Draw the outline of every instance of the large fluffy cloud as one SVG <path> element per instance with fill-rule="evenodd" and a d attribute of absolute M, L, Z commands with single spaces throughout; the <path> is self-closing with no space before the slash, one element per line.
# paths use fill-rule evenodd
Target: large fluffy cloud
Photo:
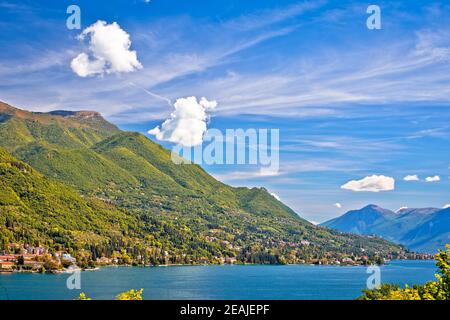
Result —
<path fill-rule="evenodd" d="M 87 37 L 89 38 L 89 51 L 80 54 L 72 60 L 71 65 L 72 70 L 80 77 L 85 77 L 99 74 L 110 73 L 120 73 L 131 72 L 143 67 L 138 60 L 136 51 L 130 51 L 131 43 L 129 34 L 125 31 L 115 22 L 108 24 L 104 21 L 98 21 L 85 29 L 80 35 L 78 39 L 83 40 Z"/>
<path fill-rule="evenodd" d="M 209 101 L 203 97 L 198 101 L 196 97 L 178 98 L 174 105 L 175 109 L 167 120 L 164 121 L 161 126 L 158 126 L 148 131 L 148 133 L 155 136 L 158 140 L 167 141 L 190 147 L 198 145 L 203 142 L 203 137 L 207 129 L 207 124 L 208 112 L 215 109 L 217 106 L 217 101 Z"/>
<path fill-rule="evenodd" d="M 382 175 L 372 175 L 364 178 L 360 180 L 353 180 L 348 182 L 341 186 L 342 189 L 350 190 L 356 192 L 376 192 L 394 190 L 395 188 L 395 178 L 389 177 Z"/>

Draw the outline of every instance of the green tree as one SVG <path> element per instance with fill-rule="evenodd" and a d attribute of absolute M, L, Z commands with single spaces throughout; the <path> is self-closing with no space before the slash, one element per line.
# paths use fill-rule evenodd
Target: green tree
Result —
<path fill-rule="evenodd" d="M 125 292 L 120 293 L 116 296 L 115 300 L 119 300 L 126 301 L 124 300 L 132 301 L 136 301 L 143 300 L 142 295 L 144 289 L 137 290 L 133 289 L 130 290 Z M 83 292 L 74 300 L 92 300 L 91 298 L 87 297 L 85 293 Z"/>
<path fill-rule="evenodd" d="M 435 276 L 437 281 L 430 281 L 423 285 L 415 285 L 412 287 L 405 286 L 405 288 L 400 288 L 398 285 L 386 284 L 377 289 L 363 290 L 364 294 L 357 299 L 362 300 L 450 300 L 450 245 L 447 244 L 445 250 L 439 250 L 435 257 L 437 261 L 438 272 Z"/>
<path fill-rule="evenodd" d="M 142 298 L 142 294 L 144 289 L 137 290 L 131 289 L 130 291 L 124 292 L 117 295 L 115 300 L 143 300 Z"/>
<path fill-rule="evenodd" d="M 92 299 L 87 297 L 85 294 L 86 293 L 81 292 L 83 293 L 80 293 L 79 297 L 76 299 L 74 300 L 92 300 Z"/>

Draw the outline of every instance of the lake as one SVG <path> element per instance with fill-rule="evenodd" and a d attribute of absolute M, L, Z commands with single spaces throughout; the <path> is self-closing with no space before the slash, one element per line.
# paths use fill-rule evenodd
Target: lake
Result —
<path fill-rule="evenodd" d="M 144 288 L 143 299 L 250 299 L 354 299 L 361 295 L 361 290 L 365 288 L 368 276 L 366 267 L 358 266 L 326 266 L 292 265 L 279 266 L 273 265 L 226 265 L 224 266 L 184 266 L 162 267 L 106 267 L 96 271 L 81 272 L 81 290 L 69 290 L 65 283 L 70 274 L 36 274 L 26 273 L 0 274 L 0 299 L 74 299 L 82 290 L 88 296 L 94 299 L 113 299 L 118 293 L 132 289 Z M 436 271 L 435 261 L 407 261 L 392 261 L 387 265 L 381 267 L 381 279 L 382 283 L 421 284 L 433 279 Z"/>

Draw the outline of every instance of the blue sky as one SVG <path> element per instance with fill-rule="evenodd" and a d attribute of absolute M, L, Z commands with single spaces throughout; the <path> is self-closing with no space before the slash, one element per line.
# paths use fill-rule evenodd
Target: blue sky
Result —
<path fill-rule="evenodd" d="M 280 170 L 277 175 L 260 176 L 257 167 L 232 165 L 224 166 L 206 166 L 207 171 L 229 184 L 240 186 L 264 186 L 308 220 L 321 222 L 371 202 L 393 210 L 403 207 L 441 207 L 449 203 L 450 147 L 450 5 L 442 1 L 199 1 L 164 0 L 140 1 L 0 1 L 0 100 L 22 108 L 36 111 L 89 109 L 99 111 L 123 129 L 146 132 L 168 118 L 173 109 L 166 101 L 150 95 L 147 90 L 172 100 L 188 96 L 205 97 L 219 104 L 210 114 L 209 128 L 280 128 Z M 88 51 L 88 42 L 77 39 L 79 33 L 99 20 L 118 24 L 131 38 L 131 50 L 135 51 L 141 67 L 131 72 L 116 72 L 80 77 L 71 69 L 71 61 L 81 53 Z M 351 180 L 359 180 L 372 174 L 395 178 L 395 190 L 379 192 L 357 192 L 341 189 L 342 185 Z M 382 30 L 368 30 L 366 9 L 371 3 L 381 7 Z M 75 3 L 81 8 L 82 30 L 68 30 L 66 8 Z M 403 181 L 406 175 L 418 175 L 420 181 Z M 426 182 L 424 178 L 440 176 L 440 182 Z M 171 143 L 158 141 L 170 149 Z"/>

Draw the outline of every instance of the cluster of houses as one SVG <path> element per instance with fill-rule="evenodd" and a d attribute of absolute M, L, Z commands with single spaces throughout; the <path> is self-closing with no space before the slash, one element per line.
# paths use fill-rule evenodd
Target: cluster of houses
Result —
<path fill-rule="evenodd" d="M 10 272 L 17 268 L 16 267 L 20 265 L 27 269 L 35 269 L 37 270 L 43 267 L 44 262 L 36 260 L 37 255 L 33 254 L 5 254 L 0 256 L 0 271 L 5 272 Z"/>
<path fill-rule="evenodd" d="M 16 259 L 15 255 L 8 255 L 2 254 L 4 255 L 0 255 L 0 272 L 3 272 L 12 271 L 14 266 L 17 264 L 17 257 Z"/>
<path fill-rule="evenodd" d="M 52 261 L 55 265 L 59 265 L 63 259 L 73 264 L 77 261 L 71 255 L 64 252 L 57 252 L 52 255 L 49 253 L 47 248 L 30 246 L 26 245 L 21 247 L 17 245 L 10 245 L 12 246 L 8 252 L 16 252 L 14 253 L 9 253 L 0 251 L 0 272 L 12 272 L 16 270 L 22 270 L 37 271 L 42 269 L 47 261 Z"/>

